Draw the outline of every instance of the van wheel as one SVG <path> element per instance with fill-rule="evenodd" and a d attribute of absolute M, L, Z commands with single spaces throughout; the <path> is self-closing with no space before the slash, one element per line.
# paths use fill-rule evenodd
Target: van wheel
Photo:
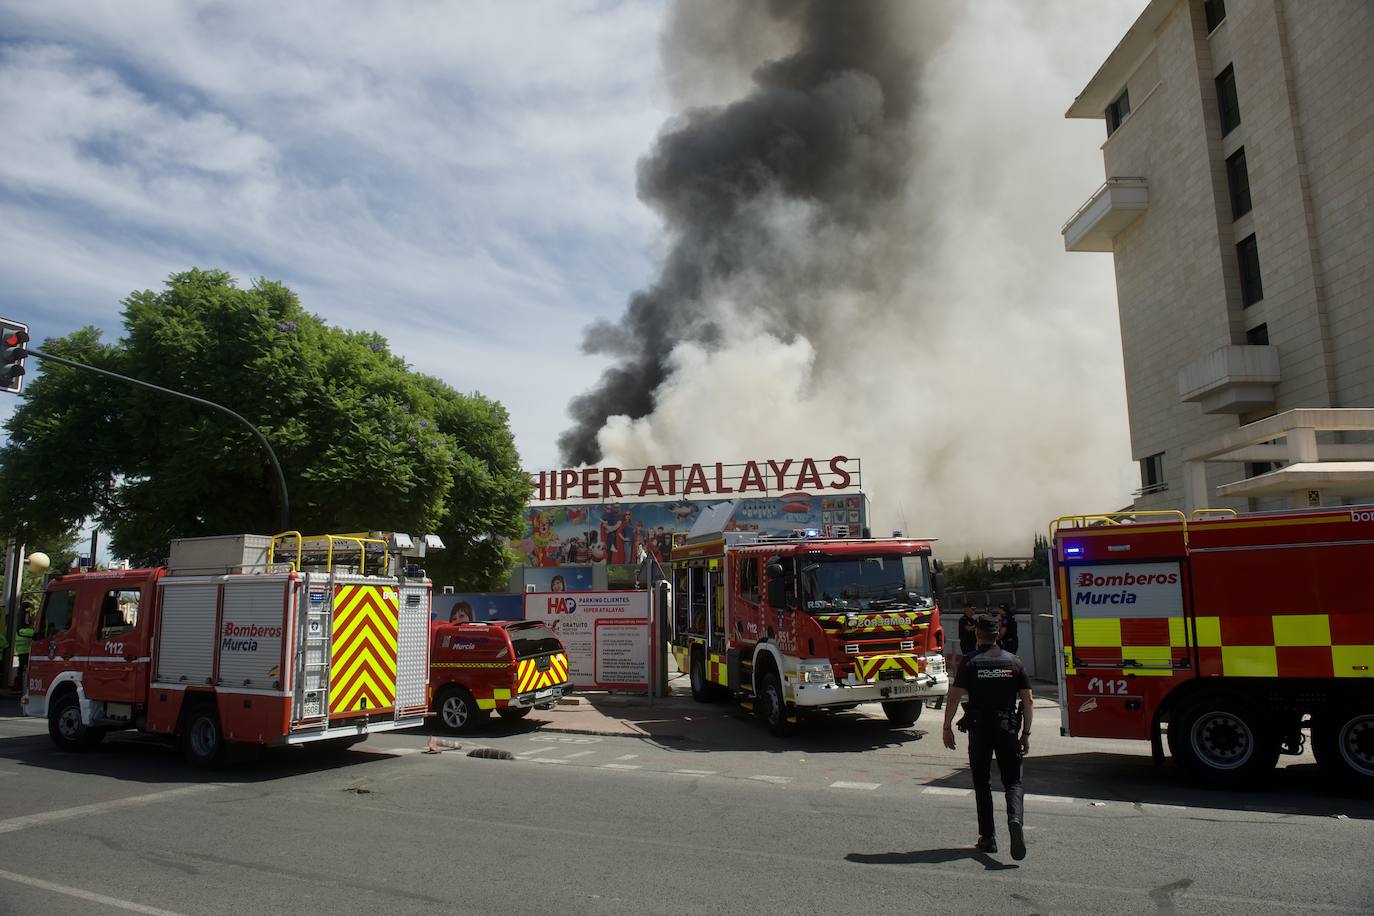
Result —
<path fill-rule="evenodd" d="M 48 718 L 50 738 L 61 751 L 80 752 L 90 750 L 100 743 L 104 736 L 104 731 L 85 725 L 82 721 L 79 703 L 76 693 L 68 689 L 50 706 Z"/>
<path fill-rule="evenodd" d="M 503 719 L 513 721 L 525 718 L 531 712 L 531 707 L 504 707 L 497 709 L 497 714 Z"/>
<path fill-rule="evenodd" d="M 1374 708 L 1337 707 L 1316 719 L 1313 730 L 1313 747 L 1319 766 L 1334 779 L 1351 789 L 1367 792 L 1374 788 Z"/>
<path fill-rule="evenodd" d="M 465 733 L 470 731 L 489 716 L 489 711 L 480 709 L 470 692 L 463 687 L 451 686 L 441 692 L 436 702 L 435 707 L 439 727 L 444 731 L 455 734 Z"/>
<path fill-rule="evenodd" d="M 1257 711 L 1240 698 L 1218 692 L 1203 695 L 1185 706 L 1178 714 L 1170 717 L 1168 739 L 1171 754 L 1199 782 L 1213 787 L 1236 788 L 1248 786 L 1275 767 L 1279 753 L 1279 739 L 1261 726 L 1262 720 Z"/>
<path fill-rule="evenodd" d="M 893 727 L 908 727 L 912 725 L 920 718 L 924 705 L 922 700 L 907 700 L 905 701 L 889 701 L 881 704 L 889 723 Z"/>
<path fill-rule="evenodd" d="M 198 768 L 209 768 L 218 765 L 224 757 L 225 742 L 215 706 L 203 703 L 194 708 L 187 716 L 180 738 L 182 756 L 188 765 Z"/>
<path fill-rule="evenodd" d="M 796 722 L 788 722 L 786 706 L 778 673 L 770 668 L 762 673 L 759 679 L 759 687 L 756 710 L 774 736 L 785 737 L 792 734 L 796 728 Z"/>

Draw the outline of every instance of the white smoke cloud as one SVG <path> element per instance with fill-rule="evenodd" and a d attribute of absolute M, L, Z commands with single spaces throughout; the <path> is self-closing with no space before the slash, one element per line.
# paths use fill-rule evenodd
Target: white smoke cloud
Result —
<path fill-rule="evenodd" d="M 865 489 L 873 499 L 875 533 L 893 529 L 942 538 L 941 554 L 1025 555 L 1033 535 L 1058 514 L 1109 509 L 1128 503 L 1131 481 L 1120 351 L 1109 258 L 1064 253 L 1058 226 L 1100 179 L 1100 124 L 1065 122 L 1061 113 L 1139 11 L 1139 2 L 1096 5 L 1090 18 L 1076 3 L 1039 4 L 1031 9 L 977 3 L 964 8 L 947 39 L 927 58 L 911 136 L 916 155 L 906 201 L 866 235 L 818 230 L 804 204 L 767 197 L 758 202 L 774 232 L 745 270 L 709 285 L 701 308 L 724 332 L 712 344 L 682 343 L 672 349 L 652 413 L 638 419 L 611 417 L 596 438 L 606 463 L 634 467 L 656 462 L 840 455 L 862 458 Z M 785 271 L 827 270 L 816 259 L 877 261 L 883 270 L 869 285 L 818 286 L 776 279 Z M 795 336 L 773 334 L 758 314 L 798 316 Z M 781 295 L 801 298 L 775 310 L 770 300 Z"/>

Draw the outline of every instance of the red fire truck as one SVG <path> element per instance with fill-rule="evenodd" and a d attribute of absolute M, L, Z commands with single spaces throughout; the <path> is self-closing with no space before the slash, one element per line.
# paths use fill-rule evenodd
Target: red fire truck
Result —
<path fill-rule="evenodd" d="M 434 627 L 430 672 L 432 706 L 439 728 L 456 733 L 469 731 L 488 717 L 493 710 L 501 717 L 514 720 L 526 717 L 532 708 L 551 708 L 570 688 L 569 666 L 564 646 L 551 629 L 536 620 L 518 622 L 447 624 Z"/>
<path fill-rule="evenodd" d="M 774 734 L 785 735 L 794 729 L 800 713 L 851 708 L 862 703 L 880 703 L 893 726 L 909 726 L 919 718 L 926 699 L 943 695 L 948 687 L 933 581 L 930 540 L 899 539 L 821 539 L 801 533 L 791 538 L 769 538 L 746 532 L 715 532 L 690 537 L 672 551 L 674 606 L 670 636 L 679 669 L 689 671 L 693 697 L 702 702 L 733 696 L 760 715 Z"/>
<path fill-rule="evenodd" d="M 393 574 L 386 541 L 349 536 L 305 538 L 293 532 L 286 535 L 187 539 L 173 543 L 169 567 L 77 573 L 51 580 L 46 589 L 30 657 L 23 707 L 26 715 L 47 718 L 52 739 L 61 750 L 91 749 L 110 730 L 131 729 L 177 738 L 187 762 L 200 767 L 220 761 L 227 742 L 279 745 L 326 741 L 349 745 L 372 733 L 421 725 L 427 711 L 430 581 Z"/>
<path fill-rule="evenodd" d="M 1309 727 L 1317 762 L 1329 774 L 1367 790 L 1374 786 L 1374 512 L 1366 507 L 1242 515 L 1208 509 L 1189 518 L 1178 512 L 1136 512 L 1060 518 L 1052 527 L 1054 582 L 1063 650 L 1060 663 L 1063 733 L 1075 736 L 1151 740 L 1157 763 L 1163 759 L 1163 730 L 1173 758 L 1203 782 L 1216 785 L 1244 784 L 1274 767 L 1280 753 L 1300 754 Z"/>

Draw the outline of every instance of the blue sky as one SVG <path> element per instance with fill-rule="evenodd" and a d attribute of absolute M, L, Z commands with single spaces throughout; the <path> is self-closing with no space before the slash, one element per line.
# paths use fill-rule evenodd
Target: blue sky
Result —
<path fill-rule="evenodd" d="M 0 2 L 0 314 L 29 322 L 40 340 L 92 323 L 118 336 L 120 299 L 191 266 L 225 268 L 246 283 L 258 275 L 286 282 L 307 308 L 339 326 L 380 331 L 413 367 L 505 403 L 527 468 L 553 467 L 567 401 L 593 384 L 604 363 L 579 352 L 582 330 L 593 318 L 619 316 L 628 295 L 651 279 L 665 244 L 659 221 L 635 197 L 635 164 L 682 102 L 724 102 L 742 89 L 737 74 L 677 73 L 672 93 L 666 89 L 659 43 L 667 6 L 658 2 L 547 0 L 445 3 Z M 1062 476 L 1075 487 L 1087 467 L 1095 480 L 1085 512 L 1123 504 L 1132 485 L 1110 257 L 1063 253 L 1058 227 L 1101 181 L 1101 122 L 1066 122 L 1061 115 L 1144 6 L 1144 0 L 1048 0 L 1016 6 L 990 0 L 961 6 L 953 36 L 930 63 L 924 184 L 944 199 L 930 216 L 941 246 L 922 281 L 926 294 L 957 300 L 963 324 L 950 320 L 946 344 L 921 352 L 916 363 L 945 377 L 941 357 L 971 369 L 946 409 L 930 414 L 922 438 L 987 403 L 1014 423 L 1050 398 L 1026 381 L 1007 387 L 1010 369 L 1054 373 L 1045 384 L 1078 392 L 1057 428 L 1027 431 L 1047 443 L 1088 428 L 1093 438 Z M 739 460 L 760 444 L 701 439 L 660 426 L 639 437 L 673 451 L 685 439 L 713 452 L 687 459 Z M 840 429 L 835 448 L 854 441 L 877 468 L 883 458 L 864 432 Z M 1001 465 L 977 466 L 981 480 L 1005 478 L 1022 465 L 1012 448 Z M 972 451 L 1000 455 L 1005 442 L 1028 441 L 1015 427 Z M 1045 511 L 1037 502 L 1020 511 L 1027 524 Z M 956 517 L 952 506 L 930 506 L 932 518 Z"/>
<path fill-rule="evenodd" d="M 260 275 L 287 282 L 309 308 L 337 325 L 381 331 L 416 368 L 500 399 L 510 407 L 522 452 L 549 464 L 566 400 L 594 379 L 602 364 L 578 353 L 580 330 L 592 317 L 615 313 L 650 272 L 658 225 L 634 196 L 634 165 L 668 114 L 656 77 L 660 8 L 652 4 L 526 2 L 392 5 L 0 4 L 0 227 L 0 313 L 33 324 L 35 337 L 58 336 L 90 322 L 117 336 L 119 299 L 190 266 L 225 268 L 246 282 Z"/>

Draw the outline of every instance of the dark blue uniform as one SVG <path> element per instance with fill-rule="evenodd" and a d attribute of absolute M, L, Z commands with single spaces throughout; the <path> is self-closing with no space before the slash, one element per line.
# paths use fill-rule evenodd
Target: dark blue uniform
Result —
<path fill-rule="evenodd" d="M 967 716 L 963 723 L 967 730 L 970 768 L 974 786 L 980 837 L 995 837 L 990 780 L 992 757 L 996 757 L 1006 797 L 1008 824 L 1020 824 L 1023 820 L 1023 795 L 1019 741 L 1020 716 L 1017 711 L 1018 691 L 1030 689 L 1029 679 L 1019 659 L 1001 648 L 992 646 L 961 661 L 955 677 L 955 686 L 967 691 Z"/>

